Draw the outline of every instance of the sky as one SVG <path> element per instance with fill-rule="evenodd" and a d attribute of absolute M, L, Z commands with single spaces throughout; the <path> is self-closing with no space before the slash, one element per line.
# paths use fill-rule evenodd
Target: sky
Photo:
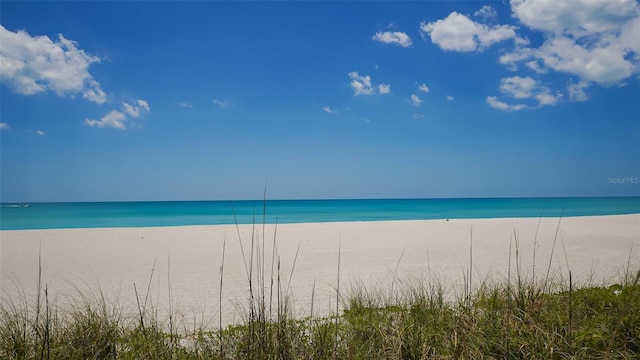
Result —
<path fill-rule="evenodd" d="M 319 2 L 0 2 L 0 202 L 196 200 L 262 199 L 265 186 L 270 199 L 615 196 L 640 196 L 640 2 L 633 0 L 513 0 L 509 1 Z"/>

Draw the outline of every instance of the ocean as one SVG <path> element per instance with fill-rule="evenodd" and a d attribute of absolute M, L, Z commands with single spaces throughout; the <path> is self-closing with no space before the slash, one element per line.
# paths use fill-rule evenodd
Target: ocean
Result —
<path fill-rule="evenodd" d="M 0 230 L 121 227 L 177 226 L 192 225 L 286 223 L 364 221 L 439 219 L 541 217 L 610 215 L 640 213 L 640 197 L 613 197 L 609 198 L 482 198 L 460 199 L 368 199 L 346 200 L 291 200 L 199 201 L 139 202 L 104 202 L 0 204 Z"/>

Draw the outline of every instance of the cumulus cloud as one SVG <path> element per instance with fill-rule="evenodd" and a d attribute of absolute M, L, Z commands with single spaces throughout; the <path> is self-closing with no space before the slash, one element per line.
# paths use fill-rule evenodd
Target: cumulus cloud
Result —
<path fill-rule="evenodd" d="M 40 130 L 36 130 L 36 134 L 40 136 L 44 136 L 45 135 L 44 131 Z"/>
<path fill-rule="evenodd" d="M 410 37 L 406 33 L 402 32 L 392 32 L 389 31 L 385 32 L 378 32 L 371 38 L 374 40 L 389 44 L 395 44 L 404 47 L 408 47 L 412 45 L 412 41 Z"/>
<path fill-rule="evenodd" d="M 542 92 L 534 95 L 533 97 L 537 100 L 540 106 L 549 105 L 555 105 L 560 97 L 562 96 L 560 95 L 554 95 L 547 91 L 546 92 Z"/>
<path fill-rule="evenodd" d="M 530 28 L 544 33 L 545 39 L 542 45 L 536 48 L 520 47 L 500 57 L 500 63 L 516 67 L 518 62 L 524 62 L 527 67 L 539 73 L 547 72 L 551 70 L 578 77 L 579 87 L 573 86 L 568 87 L 567 92 L 571 100 L 582 101 L 586 99 L 585 89 L 592 83 L 597 83 L 605 87 L 617 84 L 632 76 L 640 71 L 640 4 L 635 0 L 597 1 L 585 0 L 559 1 L 528 0 L 511 0 L 512 13 L 521 23 Z"/>
<path fill-rule="evenodd" d="M 349 76 L 352 80 L 350 85 L 354 90 L 354 95 L 371 95 L 374 91 L 371 81 L 371 77 L 367 75 L 368 76 L 360 76 L 358 72 L 349 72 Z"/>
<path fill-rule="evenodd" d="M 382 95 L 390 93 L 390 84 L 381 84 L 373 86 L 370 75 L 362 76 L 357 72 L 349 72 L 349 76 L 351 80 L 350 85 L 353 89 L 356 96 L 361 95 L 371 95 L 375 94 L 377 89 L 377 93 Z"/>
<path fill-rule="evenodd" d="M 446 98 L 448 101 L 453 101 L 454 99 L 454 97 L 450 95 L 447 95 Z"/>
<path fill-rule="evenodd" d="M 430 90 L 429 89 L 426 84 L 423 83 L 418 86 L 418 90 L 422 92 L 429 93 Z"/>
<path fill-rule="evenodd" d="M 595 1 L 589 0 L 553 1 L 549 0 L 510 0 L 512 15 L 522 27 L 538 33 L 543 41 L 533 47 L 526 38 L 519 36 L 517 27 L 508 25 L 491 25 L 487 23 L 496 18 L 496 10 L 486 5 L 472 14 L 484 23 L 476 22 L 466 15 L 452 11 L 446 18 L 420 24 L 421 33 L 444 51 L 468 52 L 481 51 L 492 45 L 512 39 L 499 58 L 499 62 L 512 71 L 531 71 L 539 76 L 552 73 L 563 73 L 569 77 L 569 84 L 560 92 L 539 86 L 538 80 L 530 79 L 536 82 L 536 89 L 525 99 L 534 99 L 537 105 L 528 104 L 524 107 L 509 104 L 495 97 L 489 97 L 487 102 L 495 108 L 513 110 L 556 104 L 562 96 L 573 102 L 588 100 L 587 89 L 595 84 L 605 87 L 624 84 L 625 80 L 638 75 L 640 70 L 640 3 L 636 0 Z M 514 83 L 501 83 L 502 94 L 517 99 L 516 94 L 524 95 L 525 88 L 513 88 L 514 93 L 508 93 L 509 86 L 527 86 L 526 82 Z"/>
<path fill-rule="evenodd" d="M 321 109 L 324 111 L 329 114 L 333 114 L 337 113 L 337 111 L 333 109 L 329 106 L 325 106 Z"/>
<path fill-rule="evenodd" d="M 127 119 L 124 113 L 117 110 L 113 110 L 100 119 L 101 120 L 86 119 L 85 124 L 91 127 L 103 128 L 108 127 L 112 127 L 118 129 L 125 130 L 125 123 Z"/>
<path fill-rule="evenodd" d="M 636 16 L 635 18 L 629 21 L 623 26 L 621 28 L 618 39 L 622 47 L 634 53 L 637 61 L 640 56 L 640 41 L 637 34 L 640 34 L 640 16 Z"/>
<path fill-rule="evenodd" d="M 593 43 L 589 45 L 577 43 L 574 39 L 564 36 L 548 38 L 543 45 L 536 49 L 528 48 L 517 49 L 500 57 L 500 62 L 507 65 L 534 58 L 526 62 L 527 66 L 539 73 L 547 72 L 549 69 L 577 76 L 582 80 L 588 82 L 595 82 L 605 86 L 613 85 L 629 77 L 639 70 L 640 63 L 637 58 L 635 60 L 630 56 L 630 51 L 624 49 L 619 41 L 612 41 Z"/>
<path fill-rule="evenodd" d="M 51 91 L 60 96 L 74 96 L 80 94 L 87 100 L 100 104 L 106 102 L 106 95 L 98 83 L 89 72 L 90 65 L 101 61 L 98 57 L 87 54 L 84 50 L 78 48 L 77 42 L 67 39 L 60 33 L 55 41 L 46 36 L 31 36 L 25 31 L 12 32 L 0 24 L 0 61 L 2 65 L 0 69 L 0 80 L 16 93 L 28 95 Z"/>
<path fill-rule="evenodd" d="M 511 65 L 521 61 L 529 59 L 532 56 L 533 50 L 529 48 L 523 47 L 517 47 L 514 51 L 504 54 L 499 57 L 499 63 L 506 65 Z M 518 66 L 513 66 L 514 70 L 516 70 Z"/>
<path fill-rule="evenodd" d="M 515 77 L 503 78 L 501 81 L 500 90 L 504 93 L 514 98 L 520 99 L 533 97 L 532 93 L 537 86 L 537 81 L 530 77 L 526 77 L 514 76 Z"/>
<path fill-rule="evenodd" d="M 4 122 L 0 122 L 0 130 L 6 130 L 10 129 L 9 125 L 8 124 Z"/>
<path fill-rule="evenodd" d="M 513 76 L 501 79 L 500 90 L 503 95 L 515 99 L 522 100 L 529 99 L 535 101 L 537 107 L 549 105 L 555 105 L 562 96 L 561 94 L 552 94 L 549 88 L 540 84 L 538 81 L 530 77 Z M 490 96 L 486 100 L 488 104 L 494 108 L 501 110 L 508 110 L 515 111 L 532 107 L 524 104 L 510 105 L 494 96 Z"/>
<path fill-rule="evenodd" d="M 392 91 L 391 90 L 390 84 L 379 84 L 377 87 L 379 92 L 381 95 L 388 94 Z"/>
<path fill-rule="evenodd" d="M 408 100 L 411 104 L 417 107 L 419 107 L 423 100 L 419 98 L 420 97 L 415 94 L 412 94 Z"/>
<path fill-rule="evenodd" d="M 510 39 L 519 39 L 516 35 L 514 26 L 502 25 L 489 26 L 475 22 L 466 16 L 456 12 L 452 12 L 445 19 L 441 19 L 434 22 L 426 23 L 421 23 L 420 30 L 425 34 L 429 35 L 431 41 L 445 51 L 470 52 L 477 51 L 481 51 L 495 43 Z"/>
<path fill-rule="evenodd" d="M 123 102 L 121 110 L 113 110 L 98 120 L 92 119 L 85 119 L 85 125 L 98 128 L 105 128 L 109 127 L 119 129 L 125 131 L 128 119 L 127 115 L 132 118 L 138 118 L 143 115 L 150 112 L 150 108 L 148 102 L 138 99 L 131 103 Z"/>
<path fill-rule="evenodd" d="M 502 93 L 513 98 L 520 99 L 528 99 L 532 98 L 537 100 L 539 106 L 548 105 L 555 105 L 561 96 L 560 94 L 555 95 L 551 94 L 551 90 L 547 87 L 542 85 L 536 80 L 530 77 L 525 77 L 515 76 L 513 77 L 503 78 L 501 81 L 500 90 Z"/>
<path fill-rule="evenodd" d="M 554 70 L 576 75 L 584 80 L 597 82 L 603 85 L 611 85 L 616 83 L 631 76 L 636 69 L 636 65 L 626 58 L 627 52 L 620 48 L 620 44 L 611 43 L 607 44 L 601 44 L 598 46 L 588 47 L 578 44 L 573 40 L 566 37 L 558 37 L 549 40 L 540 48 L 536 52 L 537 57 L 548 67 Z"/>
<path fill-rule="evenodd" d="M 511 0 L 510 3 L 514 17 L 518 18 L 523 24 L 530 28 L 553 33 L 557 35 L 568 34 L 574 37 L 579 37 L 590 34 L 611 31 L 618 31 L 621 24 L 638 17 L 638 2 L 633 0 L 598 1 L 590 0 L 554 1 L 542 0 Z"/>

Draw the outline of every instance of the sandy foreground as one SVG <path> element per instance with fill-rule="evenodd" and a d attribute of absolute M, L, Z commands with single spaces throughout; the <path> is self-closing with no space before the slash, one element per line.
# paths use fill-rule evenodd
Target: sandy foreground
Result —
<path fill-rule="evenodd" d="M 257 226 L 239 225 L 239 233 L 234 225 L 134 228 L 112 228 L 0 231 L 0 288 L 3 301 L 16 301 L 18 291 L 35 300 L 38 278 L 38 257 L 41 253 L 42 286 L 48 286 L 50 300 L 61 306 L 99 288 L 109 302 L 115 301 L 127 311 L 136 311 L 134 283 L 142 302 L 149 293 L 147 303 L 163 315 L 170 308 L 187 327 L 194 323 L 212 327 L 218 324 L 220 275 L 225 241 L 224 271 L 222 295 L 224 324 L 241 322 L 248 303 L 249 284 L 246 266 L 251 267 L 254 291 L 261 297 L 258 279 L 265 278 L 265 298 L 269 305 L 270 279 L 274 278 L 273 299 L 275 305 L 278 278 L 277 261 L 280 260 L 280 283 L 283 294 L 288 288 L 296 316 L 309 316 L 313 294 L 314 314 L 326 314 L 335 309 L 339 248 L 340 252 L 340 293 L 345 294 L 357 284 L 363 284 L 369 289 L 383 288 L 388 292 L 393 281 L 396 290 L 417 278 L 442 280 L 448 291 L 460 293 L 464 283 L 463 276 L 470 266 L 470 243 L 472 247 L 472 279 L 474 284 L 487 279 L 501 280 L 507 278 L 511 246 L 512 274 L 515 274 L 516 237 L 522 272 L 543 279 L 551 262 L 551 273 L 558 279 L 567 278 L 569 268 L 577 284 L 590 278 L 598 284 L 614 281 L 624 272 L 630 259 L 632 268 L 637 270 L 640 265 L 640 214 L 627 215 L 555 218 L 479 219 L 289 224 Z M 271 262 L 275 232 L 276 262 Z M 254 249 L 251 263 L 252 233 Z"/>

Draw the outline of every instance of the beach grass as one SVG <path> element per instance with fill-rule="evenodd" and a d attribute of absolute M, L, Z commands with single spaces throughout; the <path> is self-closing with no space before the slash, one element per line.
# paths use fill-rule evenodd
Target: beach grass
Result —
<path fill-rule="evenodd" d="M 66 304 L 50 303 L 47 284 L 40 285 L 36 297 L 31 299 L 21 295 L 5 299 L 0 305 L 0 358 L 5 359 L 499 359 L 637 359 L 640 355 L 640 267 L 629 262 L 626 271 L 615 283 L 605 286 L 593 283 L 574 285 L 570 272 L 566 277 L 548 276 L 536 282 L 524 277 L 518 256 L 513 259 L 514 273 L 499 281 L 486 280 L 474 287 L 466 283 L 458 293 L 452 293 L 445 280 L 435 277 L 395 276 L 388 287 L 371 289 L 362 284 L 353 284 L 349 290 L 340 290 L 340 259 L 337 260 L 335 313 L 328 316 L 313 316 L 313 299 L 308 318 L 294 317 L 291 313 L 289 284 L 295 271 L 295 262 L 285 277 L 278 256 L 274 258 L 272 275 L 267 276 L 261 239 L 255 237 L 247 254 L 247 279 L 250 291 L 243 324 L 222 327 L 196 326 L 190 329 L 179 329 L 171 315 L 162 319 L 149 298 L 149 291 L 136 291 L 137 316 L 126 316 L 118 299 L 110 303 L 99 288 L 87 286 Z M 224 272 L 222 266 L 220 273 L 221 285 Z"/>
<path fill-rule="evenodd" d="M 594 286 L 546 292 L 534 283 L 510 289 L 505 283 L 485 284 L 474 290 L 470 297 L 451 302 L 444 300 L 442 286 L 429 283 L 400 283 L 392 299 L 378 292 L 367 292 L 363 289 L 345 295 L 343 312 L 327 317 L 295 319 L 282 312 L 275 320 L 257 315 L 246 323 L 218 329 L 198 328 L 179 332 L 170 330 L 167 318 L 163 323 L 152 311 L 142 312 L 139 319 L 126 319 L 114 304 L 109 305 L 100 293 L 92 293 L 67 306 L 49 304 L 45 296 L 40 306 L 26 298 L 1 307 L 0 357 L 4 359 L 442 359 L 475 359 L 496 358 L 519 359 L 636 359 L 640 353 L 640 271 L 632 279 L 605 287 Z"/>

